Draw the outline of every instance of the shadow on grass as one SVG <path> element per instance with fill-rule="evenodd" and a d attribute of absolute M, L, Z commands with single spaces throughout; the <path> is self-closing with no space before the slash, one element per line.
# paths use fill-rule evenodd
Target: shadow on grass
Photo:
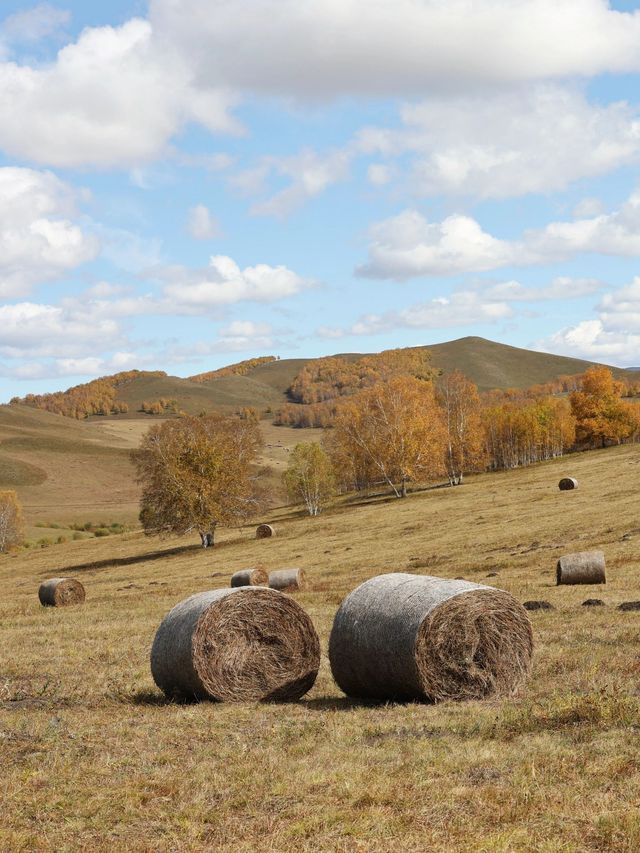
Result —
<path fill-rule="evenodd" d="M 210 549 L 204 549 L 198 544 L 185 545 L 163 550 L 159 550 L 131 556 L 107 558 L 74 565 L 67 565 L 62 568 L 66 570 L 84 570 L 133 565 L 143 563 L 175 557 L 188 553 L 194 553 L 199 551 L 213 554 L 230 543 L 223 542 L 215 545 Z M 51 577 L 51 569 L 42 576 Z"/>
<path fill-rule="evenodd" d="M 353 699 L 345 696 L 338 697 L 320 697 L 308 700 L 300 700 L 292 702 L 284 700 L 266 700 L 258 704 L 277 706 L 288 705 L 296 705 L 306 710 L 319 711 L 348 711 L 360 708 L 373 708 L 388 705 L 403 705 L 409 703 L 395 702 L 391 703 L 382 701 Z M 151 707 L 174 706 L 190 706 L 200 704 L 226 704 L 214 699 L 178 696 L 168 697 L 160 693 L 149 690 L 143 690 L 128 694 L 119 696 L 118 700 L 124 704 L 138 706 Z"/>

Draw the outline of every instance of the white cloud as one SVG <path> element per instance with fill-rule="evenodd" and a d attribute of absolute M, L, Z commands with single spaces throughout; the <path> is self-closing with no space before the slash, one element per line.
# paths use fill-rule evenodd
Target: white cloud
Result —
<path fill-rule="evenodd" d="M 65 24 L 69 22 L 71 17 L 68 11 L 56 8 L 47 3 L 42 3 L 30 9 L 13 13 L 4 19 L 0 24 L 0 54 L 4 43 L 5 49 L 8 53 L 11 46 L 22 44 L 32 44 L 48 37 L 60 35 Z"/>
<path fill-rule="evenodd" d="M 632 195 L 617 211 L 585 219 L 553 222 L 542 228 L 525 231 L 520 239 L 511 241 L 499 239 L 484 231 L 478 222 L 471 217 L 454 214 L 439 223 L 430 223 L 416 210 L 408 210 L 372 226 L 368 262 L 357 269 L 355 273 L 364 277 L 402 280 L 423 276 L 453 275 L 464 272 L 480 272 L 507 266 L 520 266 L 551 263 L 567 259 L 579 253 L 594 253 L 630 257 L 640 255 L 640 193 Z"/>
<path fill-rule="evenodd" d="M 416 105 L 405 105 L 400 112 L 404 126 L 398 130 L 368 128 L 359 133 L 355 144 L 365 153 L 377 153 L 392 157 L 410 152 L 415 156 L 411 168 L 411 190 L 419 194 L 443 194 L 490 198 L 503 198 L 563 189 L 577 179 L 602 174 L 640 160 L 640 119 L 636 111 L 623 102 L 602 106 L 589 104 L 580 92 L 556 86 L 544 86 L 479 97 L 435 97 Z"/>
<path fill-rule="evenodd" d="M 312 98 L 357 94 L 378 96 L 436 91 L 572 76 L 589 76 L 607 71 L 620 72 L 640 69 L 640 14 L 614 12 L 605 0 L 518 0 L 487 0 L 477 5 L 465 0 L 362 0 L 306 0 L 249 0 L 203 4 L 200 0 L 151 0 L 149 16 L 157 32 L 167 36 L 208 82 L 223 81 L 238 90 Z"/>
<path fill-rule="evenodd" d="M 603 213 L 603 205 L 601 201 L 594 197 L 585 197 L 576 204 L 572 212 L 574 217 L 579 219 L 597 216 Z"/>
<path fill-rule="evenodd" d="M 163 291 L 163 300 L 177 312 L 197 313 L 242 301 L 271 302 L 293 295 L 310 286 L 311 282 L 302 278 L 284 266 L 273 266 L 262 264 L 242 269 L 230 257 L 219 255 L 211 257 L 209 266 L 203 269 L 188 269 L 184 267 L 168 267 L 157 271 L 157 277 L 166 281 Z"/>
<path fill-rule="evenodd" d="M 526 286 L 517 281 L 513 280 L 488 286 L 479 283 L 476 289 L 481 293 L 484 300 L 515 302 L 534 302 L 573 299 L 591 295 L 602 289 L 604 285 L 601 281 L 595 279 L 581 278 L 574 279 L 567 277 L 561 276 L 553 279 L 550 284 L 543 287 Z"/>
<path fill-rule="evenodd" d="M 210 240 L 220 236 L 221 230 L 218 220 L 214 217 L 206 206 L 202 204 L 198 204 L 189 210 L 188 231 L 193 238 L 199 240 Z"/>
<path fill-rule="evenodd" d="M 0 297 L 7 298 L 25 296 L 34 284 L 58 278 L 81 264 L 94 258 L 99 250 L 99 241 L 71 221 L 75 211 L 76 192 L 51 173 L 15 167 L 0 168 Z"/>
<path fill-rule="evenodd" d="M 176 54 L 170 43 L 154 37 L 148 20 L 132 19 L 120 27 L 86 28 L 76 42 L 63 47 L 52 64 L 34 67 L 13 62 L 0 63 L 0 146 L 11 155 L 61 167 L 88 165 L 104 167 L 140 164 L 164 152 L 170 139 L 189 121 L 197 122 L 212 131 L 237 132 L 238 126 L 227 114 L 234 99 L 219 80 L 214 86 L 196 84 L 187 61 Z"/>

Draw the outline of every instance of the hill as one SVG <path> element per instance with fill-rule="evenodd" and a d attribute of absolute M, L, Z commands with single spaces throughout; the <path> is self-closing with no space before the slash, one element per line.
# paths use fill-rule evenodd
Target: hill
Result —
<path fill-rule="evenodd" d="M 204 552 L 191 540 L 152 541 L 134 533 L 0 558 L 0 648 L 5 649 L 0 690 L 3 794 L 9 804 L 0 826 L 0 848 L 8 850 L 236 850 L 453 851 L 507 850 L 630 851 L 640 848 L 640 828 L 631 804 L 640 800 L 640 769 L 633 734 L 640 726 L 640 701 L 637 691 L 639 614 L 617 610 L 619 602 L 640 599 L 640 494 L 637 446 L 593 452 L 516 471 L 472 477 L 464 487 L 426 490 L 403 500 L 347 503 L 316 519 L 302 518 L 289 508 L 264 519 L 276 525 L 276 538 L 256 541 L 253 528 L 221 531 L 219 546 Z M 342 695 L 332 680 L 326 654 L 332 619 L 343 596 L 371 575 L 400 570 L 491 583 L 521 599 L 547 599 L 556 609 L 531 613 L 536 645 L 532 678 L 519 697 L 436 705 L 359 703 Z M 151 681 L 148 652 L 161 618 L 179 601 L 196 592 L 228 585 L 231 573 L 260 561 L 270 569 L 294 565 L 305 569 L 310 586 L 296 596 L 318 627 L 323 655 L 319 677 L 310 693 L 296 704 L 184 704 L 166 701 Z M 555 561 L 561 553 L 603 548 L 609 569 L 606 587 L 555 587 Z M 86 605 L 58 611 L 39 607 L 38 583 L 56 574 L 78 577 L 88 589 Z M 568 473 L 580 479 L 580 490 L 560 493 L 556 482 Z M 601 598 L 607 606 L 581 607 L 590 598 Z"/>

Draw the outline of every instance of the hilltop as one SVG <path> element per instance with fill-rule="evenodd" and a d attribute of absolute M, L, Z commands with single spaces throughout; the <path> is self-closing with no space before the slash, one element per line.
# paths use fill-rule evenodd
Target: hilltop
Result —
<path fill-rule="evenodd" d="M 190 414 L 214 410 L 231 411 L 250 407 L 262 412 L 273 410 L 291 401 L 289 390 L 301 371 L 319 359 L 279 359 L 274 356 L 240 362 L 217 370 L 186 377 L 170 376 L 161 371 L 132 371 L 107 377 L 55 394 L 30 396 L 14 401 L 77 417 L 98 415 L 127 419 L 151 416 L 142 414 L 143 405 L 149 408 L 155 406 L 155 414 L 171 414 L 180 410 Z M 511 388 L 524 388 L 549 382 L 560 376 L 581 374 L 595 362 L 527 350 L 475 337 L 465 337 L 453 341 L 424 346 L 431 354 L 431 366 L 446 373 L 458 368 L 482 390 Z M 372 358 L 379 354 L 363 353 L 347 353 L 330 357 L 351 362 L 367 357 Z M 640 373 L 612 367 L 613 374 L 628 381 L 640 377 Z"/>

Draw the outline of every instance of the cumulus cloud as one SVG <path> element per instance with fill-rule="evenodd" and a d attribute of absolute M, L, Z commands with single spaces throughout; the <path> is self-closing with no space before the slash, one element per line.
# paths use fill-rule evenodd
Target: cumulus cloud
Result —
<path fill-rule="evenodd" d="M 503 267 L 551 263 L 564 260 L 580 253 L 596 253 L 628 257 L 640 255 L 640 194 L 633 194 L 619 210 L 585 219 L 552 222 L 543 228 L 525 231 L 519 240 L 501 240 L 484 231 L 478 222 L 471 217 L 455 214 L 438 223 L 430 223 L 416 210 L 408 210 L 372 226 L 368 262 L 355 270 L 358 275 L 370 278 L 405 280 L 410 278 L 486 271 Z"/>
<path fill-rule="evenodd" d="M 220 236 L 221 230 L 218 220 L 214 217 L 206 206 L 202 204 L 198 204 L 190 209 L 188 221 L 188 231 L 193 238 L 199 240 L 209 240 Z"/>
<path fill-rule="evenodd" d="M 472 97 L 435 97 L 418 104 L 406 105 L 401 109 L 402 129 L 367 128 L 359 133 L 354 144 L 360 151 L 394 157 L 409 153 L 413 158 L 410 177 L 412 191 L 423 195 L 442 194 L 489 198 L 504 198 L 563 189 L 577 179 L 603 174 L 625 165 L 637 163 L 640 158 L 640 116 L 628 104 L 592 105 L 577 91 L 556 86 L 547 86 Z M 592 215 L 592 211 L 585 210 L 581 215 Z"/>
<path fill-rule="evenodd" d="M 88 165 L 106 167 L 139 164 L 165 151 L 170 139 L 189 121 L 197 122 L 211 131 L 237 132 L 238 127 L 227 111 L 235 100 L 220 80 L 211 86 L 202 82 L 196 84 L 186 58 L 178 55 L 169 43 L 154 35 L 150 23 L 141 19 L 132 19 L 120 27 L 86 28 L 76 41 L 64 47 L 52 63 L 34 67 L 13 62 L 0 63 L 0 147 L 12 155 L 61 167 Z"/>
<path fill-rule="evenodd" d="M 41 3 L 33 8 L 13 13 L 4 19 L 0 24 L 0 55 L 4 46 L 5 52 L 9 52 L 12 46 L 25 44 L 30 45 L 48 37 L 60 35 L 65 25 L 70 21 L 71 15 L 67 10 L 57 8 L 47 3 Z"/>
<path fill-rule="evenodd" d="M 16 167 L 0 167 L 0 297 L 7 298 L 25 296 L 34 284 L 59 277 L 98 255 L 99 243 L 96 237 L 86 233 L 73 220 L 77 193 L 51 173 Z"/>
<path fill-rule="evenodd" d="M 223 80 L 234 89 L 309 98 L 342 96 L 346 94 L 387 95 L 438 91 L 571 76 L 588 76 L 608 71 L 621 72 L 639 69 L 640 14 L 613 11 L 605 0 L 572 0 L 560 4 L 551 0 L 489 0 L 477 5 L 464 0 L 399 0 L 391 5 L 387 0 L 344 0 L 340 3 L 323 0 L 254 0 L 203 4 L 200 0 L 151 0 L 150 20 L 159 33 L 170 34 L 172 44 L 192 61 L 202 78 L 211 81 Z"/>

